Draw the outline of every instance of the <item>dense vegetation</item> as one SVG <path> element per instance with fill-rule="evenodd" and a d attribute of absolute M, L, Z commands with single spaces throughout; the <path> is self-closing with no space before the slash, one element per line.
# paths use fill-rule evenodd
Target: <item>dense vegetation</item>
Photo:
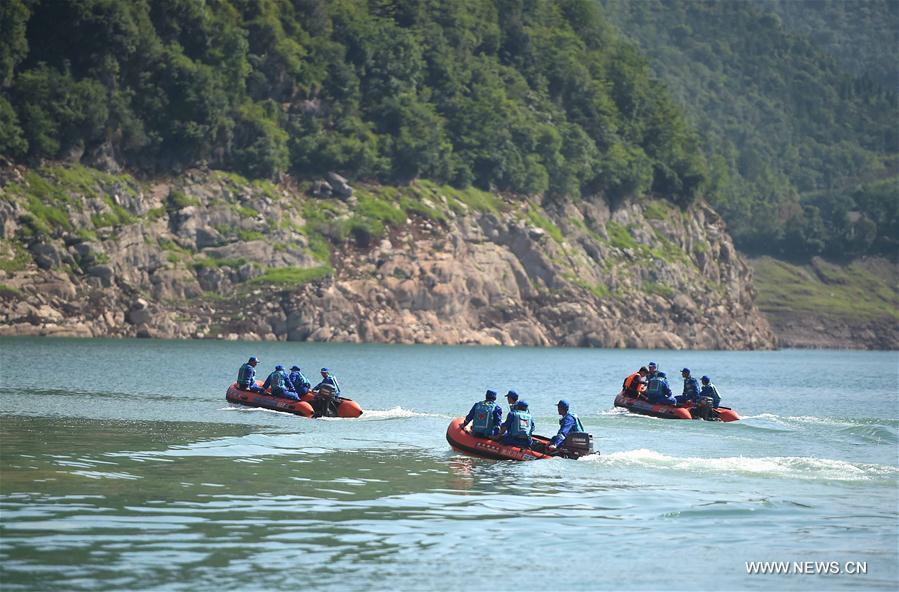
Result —
<path fill-rule="evenodd" d="M 893 0 L 761 0 L 765 8 L 777 14 L 787 30 L 807 36 L 817 47 L 834 56 L 845 69 L 859 77 L 868 77 L 878 82 L 885 88 L 899 88 L 899 77 L 897 37 L 899 30 L 899 3 Z"/>
<path fill-rule="evenodd" d="M 342 0 L 6 0 L 0 13 L 0 151 L 19 159 L 69 159 L 91 164 L 112 162 L 148 172 L 170 171 L 203 163 L 254 177 L 273 177 L 285 171 L 308 177 L 332 170 L 348 176 L 401 182 L 418 177 L 554 199 L 604 191 L 611 199 L 652 190 L 684 205 L 703 190 L 707 171 L 695 135 L 663 86 L 650 79 L 646 61 L 612 32 L 593 1 L 531 2 L 520 0 L 371 0 L 367 2 Z"/>
<path fill-rule="evenodd" d="M 897 96 L 894 90 L 898 9 L 890 0 L 723 2 L 691 0 L 567 0 L 560 2 L 508 0 L 8 0 L 0 4 L 0 154 L 26 162 L 55 159 L 156 174 L 204 164 L 256 178 L 274 178 L 285 172 L 310 179 L 332 169 L 349 177 L 403 183 L 415 178 L 558 199 L 603 192 L 611 201 L 652 191 L 684 206 L 703 194 L 724 214 L 741 249 L 767 253 L 850 255 L 899 252 Z M 653 57 L 653 69 L 673 93 L 656 81 L 645 58 L 612 28 L 612 21 Z"/>
<path fill-rule="evenodd" d="M 899 13 L 895 2 L 872 0 L 853 2 L 820 1 L 710 2 L 694 0 L 603 0 L 605 14 L 652 56 L 653 70 L 672 90 L 700 130 L 709 159 L 710 179 L 709 198 L 727 220 L 738 245 L 745 250 L 806 256 L 822 253 L 834 256 L 880 253 L 895 256 L 899 249 L 899 181 L 897 174 L 899 147 L 897 97 L 894 86 L 899 50 L 895 42 Z M 866 62 L 864 56 L 878 57 Z M 796 34 L 807 31 L 812 37 Z"/>

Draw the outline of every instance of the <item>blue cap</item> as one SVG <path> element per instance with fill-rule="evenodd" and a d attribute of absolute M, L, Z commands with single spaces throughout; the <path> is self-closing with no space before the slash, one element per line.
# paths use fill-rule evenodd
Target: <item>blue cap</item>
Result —
<path fill-rule="evenodd" d="M 508 390 L 506 397 L 513 399 L 511 400 L 516 400 L 520 397 L 519 396 L 516 391 L 512 390 Z"/>
<path fill-rule="evenodd" d="M 663 378 L 667 378 L 667 376 L 665 372 L 660 371 L 659 373 L 658 371 L 658 377 Z"/>
<path fill-rule="evenodd" d="M 525 400 L 521 400 L 517 402 L 516 407 L 518 409 L 524 410 L 528 409 L 528 404 Z"/>
<path fill-rule="evenodd" d="M 497 393 L 493 390 L 487 390 L 485 396 L 487 400 L 495 400 L 497 396 Z"/>
<path fill-rule="evenodd" d="M 563 399 L 556 404 L 560 407 L 562 407 L 566 410 L 570 408 L 569 402 L 567 400 Z"/>
<path fill-rule="evenodd" d="M 321 368 L 321 370 L 320 372 L 324 373 L 328 373 L 330 372 L 328 368 Z"/>
<path fill-rule="evenodd" d="M 292 371 L 301 371 L 301 368 L 295 365 L 294 365 L 289 369 Z"/>
<path fill-rule="evenodd" d="M 275 366 L 275 370 L 278 371 L 284 370 L 284 366 L 279 364 Z"/>
<path fill-rule="evenodd" d="M 657 366 L 656 362 L 652 361 L 650 362 L 649 362 L 648 366 L 653 367 L 657 367 Z"/>
<path fill-rule="evenodd" d="M 681 371 L 681 373 L 685 373 L 689 374 L 690 373 L 690 369 L 688 368 L 683 368 Z"/>
<path fill-rule="evenodd" d="M 258 360 L 256 356 L 251 356 L 248 361 L 248 363 L 251 362 L 258 362 Z"/>
<path fill-rule="evenodd" d="M 701 382 L 706 383 L 710 382 L 710 377 L 706 375 L 705 375 L 701 377 Z"/>

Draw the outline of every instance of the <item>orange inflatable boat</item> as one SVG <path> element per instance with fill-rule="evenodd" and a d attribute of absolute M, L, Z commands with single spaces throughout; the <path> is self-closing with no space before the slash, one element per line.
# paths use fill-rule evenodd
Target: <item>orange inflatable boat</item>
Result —
<path fill-rule="evenodd" d="M 447 429 L 446 438 L 451 447 L 458 452 L 490 459 L 527 461 L 556 457 L 571 458 L 575 459 L 588 454 L 599 453 L 593 451 L 592 436 L 579 433 L 578 443 L 569 445 L 568 441 L 551 454 L 545 451 L 550 439 L 542 436 L 534 435 L 531 449 L 508 445 L 486 438 L 475 436 L 468 429 L 462 430 L 461 425 L 465 418 L 457 417 L 452 420 Z"/>
<path fill-rule="evenodd" d="M 315 413 L 311 403 L 315 396 L 312 392 L 301 396 L 301 400 L 297 401 L 276 396 L 266 393 L 256 393 L 239 389 L 236 383 L 232 383 L 226 391 L 226 400 L 231 403 L 254 407 L 258 407 L 291 413 L 311 418 Z M 339 403 L 336 407 L 336 416 L 344 418 L 355 418 L 361 416 L 363 412 L 360 406 L 352 399 L 338 397 Z M 261 387 L 262 383 L 256 382 Z"/>
<path fill-rule="evenodd" d="M 689 404 L 685 406 L 678 406 L 663 404 L 654 404 L 645 399 L 626 396 L 622 390 L 616 397 L 614 403 L 615 407 L 622 407 L 633 413 L 671 419 L 706 419 L 713 421 L 731 422 L 739 420 L 740 416 L 733 410 L 727 407 L 721 407 L 710 409 L 707 415 L 703 414 L 700 409 Z"/>

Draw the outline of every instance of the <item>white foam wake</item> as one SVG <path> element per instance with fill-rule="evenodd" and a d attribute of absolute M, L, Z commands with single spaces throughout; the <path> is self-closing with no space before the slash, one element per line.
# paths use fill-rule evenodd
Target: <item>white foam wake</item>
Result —
<path fill-rule="evenodd" d="M 638 449 L 599 456 L 589 460 L 613 466 L 635 466 L 660 469 L 671 469 L 686 472 L 710 472 L 733 473 L 765 477 L 805 479 L 820 479 L 850 481 L 865 480 L 896 479 L 899 475 L 899 468 L 885 465 L 850 462 L 832 459 L 809 457 L 746 457 L 742 456 L 714 458 L 696 457 L 679 457 L 671 456 L 647 449 Z"/>
<path fill-rule="evenodd" d="M 895 424 L 896 420 L 889 418 L 846 418 L 824 417 L 802 415 L 800 416 L 782 416 L 770 413 L 762 413 L 757 415 L 743 416 L 742 420 L 760 420 L 782 424 L 786 425 L 791 424 L 806 424 L 830 426 L 844 427 L 848 426 L 869 425 L 873 423 L 886 425 Z"/>
<path fill-rule="evenodd" d="M 288 412 L 282 411 L 259 407 L 251 407 L 239 405 L 234 405 L 221 408 L 220 411 L 233 411 L 244 412 L 248 413 L 253 412 L 272 413 L 280 415 L 291 415 Z"/>
<path fill-rule="evenodd" d="M 431 413 L 418 412 L 398 406 L 385 410 L 364 410 L 360 419 L 393 419 L 415 417 L 440 417 L 440 415 Z"/>

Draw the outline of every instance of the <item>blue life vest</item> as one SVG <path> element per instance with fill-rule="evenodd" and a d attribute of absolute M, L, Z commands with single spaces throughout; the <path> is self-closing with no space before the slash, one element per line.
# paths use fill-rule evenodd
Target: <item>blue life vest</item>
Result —
<path fill-rule="evenodd" d="M 244 363 L 239 369 L 237 381 L 239 386 L 244 387 L 250 386 L 254 383 L 255 373 L 255 368 L 248 363 Z"/>
<path fill-rule="evenodd" d="M 530 439 L 531 429 L 533 421 L 531 415 L 526 411 L 520 410 L 516 410 L 510 413 L 512 419 L 511 419 L 509 432 L 512 438 L 519 439 Z"/>
<path fill-rule="evenodd" d="M 325 378 L 316 386 L 314 390 L 320 389 L 322 385 L 331 385 L 333 388 L 335 394 L 340 394 L 340 388 L 338 383 L 336 379 L 333 375 L 329 375 L 329 376 Z"/>
<path fill-rule="evenodd" d="M 276 392 L 276 389 L 282 391 L 285 389 L 285 385 L 286 377 L 283 371 L 274 371 L 269 375 L 268 379 L 270 383 L 271 389 L 273 393 Z"/>
<path fill-rule="evenodd" d="M 304 387 L 308 390 L 310 383 L 302 373 L 298 371 L 294 371 L 289 374 L 289 379 L 295 390 L 299 390 Z"/>
<path fill-rule="evenodd" d="M 714 406 L 716 407 L 719 405 L 721 398 L 716 388 L 713 384 L 709 383 L 708 385 L 702 385 L 700 396 L 712 398 Z"/>
<path fill-rule="evenodd" d="M 575 421 L 574 431 L 579 432 L 586 432 L 579 418 L 573 413 L 568 413 Z M 560 419 L 560 426 L 564 420 L 564 417 Z M 569 432 L 569 434 L 571 433 L 573 432 Z"/>
<path fill-rule="evenodd" d="M 683 395 L 687 396 L 691 400 L 697 400 L 699 396 L 699 385 L 697 379 L 691 377 L 684 379 L 684 390 Z"/>
<path fill-rule="evenodd" d="M 650 379 L 650 380 L 645 393 L 647 396 L 654 395 L 658 395 L 662 393 L 662 389 L 661 387 L 663 379 L 657 376 Z"/>
<path fill-rule="evenodd" d="M 472 431 L 484 434 L 492 434 L 494 427 L 494 410 L 496 407 L 496 403 L 492 401 L 483 401 L 476 404 L 474 410 L 474 418 L 472 424 Z"/>

